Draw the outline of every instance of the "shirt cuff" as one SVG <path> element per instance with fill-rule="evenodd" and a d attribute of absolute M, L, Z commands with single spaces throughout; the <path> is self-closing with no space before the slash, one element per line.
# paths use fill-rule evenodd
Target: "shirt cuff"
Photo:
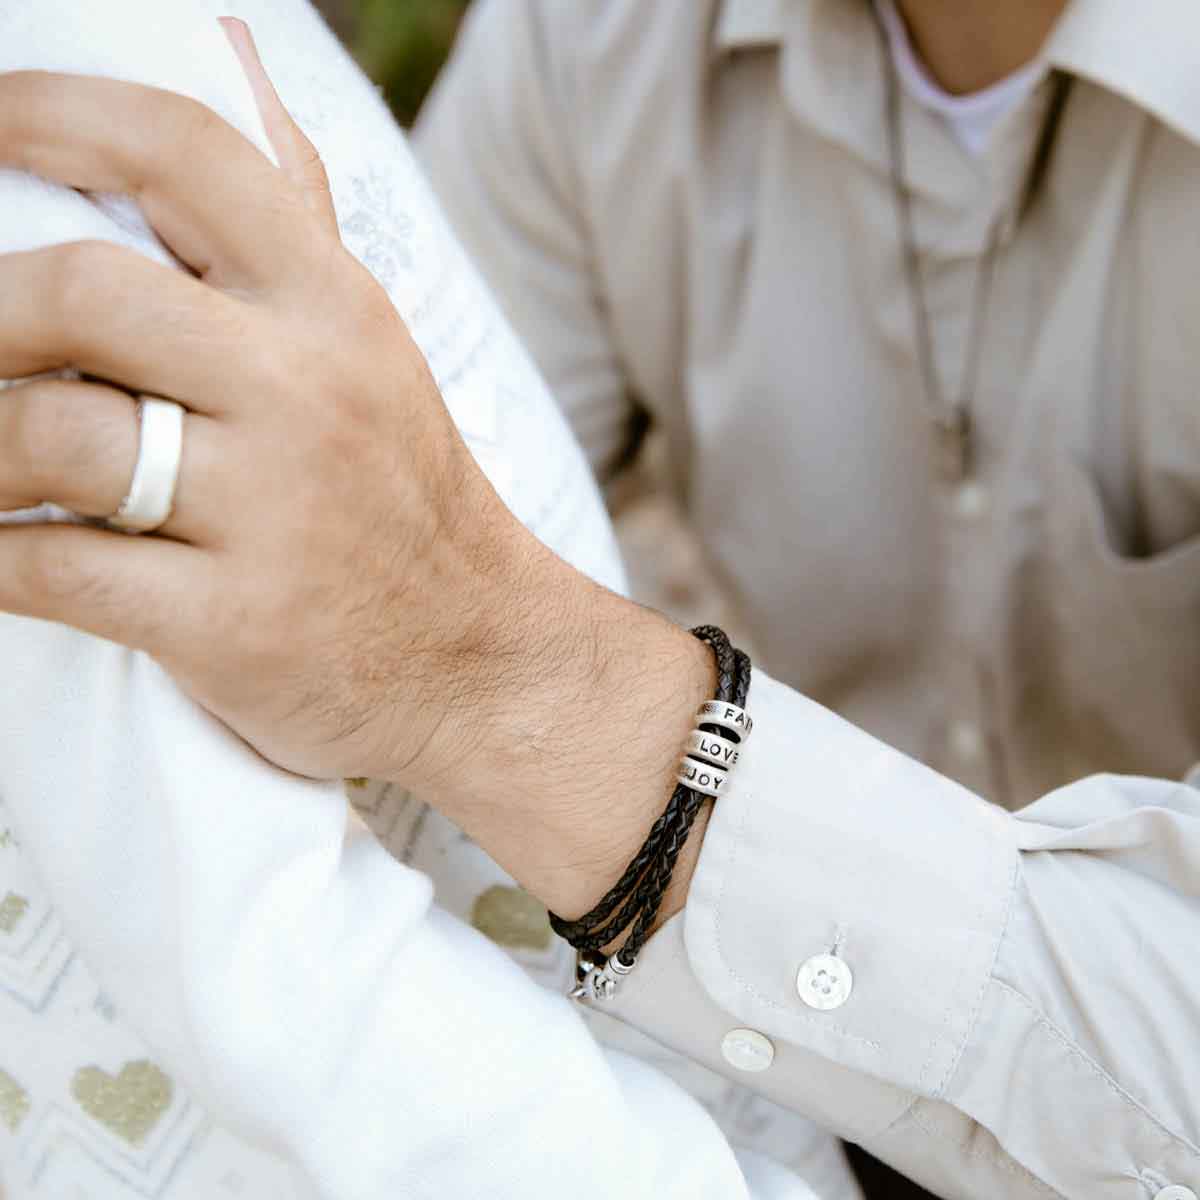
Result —
<path fill-rule="evenodd" d="M 728 1076 L 746 1082 L 746 1064 L 759 1067 L 754 1089 L 810 1115 L 852 1140 L 869 1140 L 903 1114 L 918 1096 L 936 1097 L 945 1090 L 979 1014 L 1015 891 L 1019 854 L 1007 815 L 758 671 L 751 697 L 755 729 L 709 825 L 686 909 L 653 939 L 608 1011 Z M 767 1039 L 745 1041 L 736 1029 Z"/>

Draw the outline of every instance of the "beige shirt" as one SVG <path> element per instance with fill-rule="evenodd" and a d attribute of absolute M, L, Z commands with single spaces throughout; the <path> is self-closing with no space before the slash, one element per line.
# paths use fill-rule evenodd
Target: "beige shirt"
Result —
<path fill-rule="evenodd" d="M 973 478 L 951 486 L 936 475 L 888 172 L 882 54 L 865 0 L 481 0 L 419 130 L 422 153 L 451 217 L 496 286 L 602 474 L 628 455 L 642 408 L 667 432 L 677 488 L 716 568 L 739 592 L 767 669 L 795 690 L 760 675 L 751 696 L 757 732 L 709 828 L 687 911 L 652 941 L 614 1010 L 664 1042 L 859 1141 L 944 1196 L 1194 1200 L 1200 1182 L 1200 791 L 1174 782 L 1200 758 L 1200 306 L 1194 292 L 1200 273 L 1200 12 L 1190 0 L 1075 0 L 1044 50 L 1044 66 L 1074 76 L 1052 158 L 1023 218 L 1017 216 L 1052 90 L 1048 77 L 973 160 L 939 121 L 906 98 L 903 113 L 925 290 L 944 390 L 957 391 L 980 256 L 996 221 L 1001 244 L 972 408 L 978 444 Z"/>
<path fill-rule="evenodd" d="M 1001 220 L 1001 244 L 972 408 L 977 446 L 975 479 L 956 487 L 937 479 L 887 162 L 881 53 L 867 4 L 854 0 L 543 3 L 492 3 L 466 42 L 423 121 L 423 154 L 452 217 L 503 297 L 599 471 L 609 473 L 628 451 L 639 405 L 667 431 L 678 490 L 715 566 L 737 591 L 763 662 L 781 678 L 878 736 L 1011 808 L 1097 769 L 1180 777 L 1200 751 L 1200 411 L 1199 198 L 1200 194 L 1200 13 L 1189 0 L 1076 2 L 1046 48 L 1044 63 L 1077 75 L 1049 168 L 1024 220 L 1015 218 L 1048 104 L 1048 83 L 1002 126 L 976 161 L 938 119 L 906 97 L 904 119 L 925 287 L 943 389 L 957 393 L 980 258 L 993 221 Z"/>

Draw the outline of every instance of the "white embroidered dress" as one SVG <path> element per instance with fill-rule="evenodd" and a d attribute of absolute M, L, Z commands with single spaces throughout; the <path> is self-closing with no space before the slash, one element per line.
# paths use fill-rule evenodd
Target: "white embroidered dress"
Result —
<path fill-rule="evenodd" d="M 809 1197 L 794 1175 L 749 1152 L 736 1158 L 710 1118 L 673 1083 L 619 1054 L 599 1054 L 568 1001 L 531 983 L 480 936 L 430 906 L 429 880 L 397 859 L 437 874 L 439 900 L 513 952 L 534 977 L 558 990 L 570 972 L 569 954 L 550 938 L 543 912 L 478 850 L 427 807 L 393 789 L 351 782 L 349 794 L 392 853 L 351 823 L 341 792 L 275 773 L 185 699 L 150 660 L 62 628 L 0 615 L 0 1040 L 0 1160 L 4 1196 L 99 1200 L 152 1197 L 168 1200 L 516 1196 Z M 227 11 L 250 21 L 281 95 L 319 148 L 329 170 L 345 242 L 388 290 L 425 353 L 467 441 L 512 509 L 561 555 L 613 587 L 623 582 L 611 535 L 588 471 L 536 374 L 446 229 L 384 106 L 310 9 L 298 0 L 182 0 L 178 2 L 41 0 L 35 5 L 0 2 L 0 71 L 32 67 L 119 76 L 191 93 L 264 144 L 246 84 L 215 19 Z M 166 258 L 132 207 L 0 172 L 0 253 L 84 238 L 106 238 Z M 741 1142 L 783 1148 L 846 1188 L 852 1186 L 807 1125 L 680 1060 L 672 1060 Z"/>

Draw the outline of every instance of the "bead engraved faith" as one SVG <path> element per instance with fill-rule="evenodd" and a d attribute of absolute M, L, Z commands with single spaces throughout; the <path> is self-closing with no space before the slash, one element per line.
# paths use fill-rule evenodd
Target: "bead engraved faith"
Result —
<path fill-rule="evenodd" d="M 739 706 L 718 701 L 709 701 L 702 705 L 697 715 L 697 725 L 715 725 L 738 735 L 742 744 L 748 739 L 753 729 L 753 721 L 747 712 Z"/>

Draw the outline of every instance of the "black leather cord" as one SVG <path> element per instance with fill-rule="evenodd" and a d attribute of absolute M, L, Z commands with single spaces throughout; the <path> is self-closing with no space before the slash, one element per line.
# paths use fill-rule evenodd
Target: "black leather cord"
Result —
<path fill-rule="evenodd" d="M 675 789 L 667 808 L 654 823 L 646 840 L 619 880 L 589 912 L 578 919 L 569 921 L 550 913 L 550 923 L 555 933 L 580 949 L 597 949 L 627 926 L 631 917 L 616 926 L 612 933 L 595 943 L 595 936 L 602 927 L 607 931 L 609 919 L 631 897 L 638 882 L 659 854 L 668 831 L 675 822 L 690 790 L 680 783 Z M 734 681 L 733 676 L 736 666 L 735 653 L 726 634 L 716 626 L 698 626 L 690 632 L 712 649 L 717 669 L 717 700 L 733 700 Z"/>
<path fill-rule="evenodd" d="M 662 902 L 671 880 L 677 860 L 690 834 L 696 818 L 707 797 L 690 789 L 685 789 L 688 795 L 662 853 L 658 866 L 651 871 L 653 881 L 645 896 L 640 915 L 629 936 L 618 952 L 623 964 L 632 965 L 653 930 Z M 735 661 L 732 702 L 744 708 L 748 695 L 751 673 L 750 658 L 739 650 L 734 652 Z M 721 732 L 717 726 L 701 726 L 707 732 Z"/>
<path fill-rule="evenodd" d="M 618 952 L 621 962 L 630 967 L 651 933 L 679 857 L 707 797 L 679 783 L 675 789 L 665 811 L 656 820 L 644 844 L 617 883 L 590 912 L 571 922 L 550 913 L 552 928 L 578 950 L 591 953 L 612 942 L 626 928 L 632 924 L 631 934 Z M 750 684 L 751 666 L 748 656 L 732 647 L 726 634 L 715 626 L 700 626 L 691 632 L 713 650 L 718 676 L 716 700 L 745 706 Z M 723 734 L 727 732 L 716 726 L 702 725 L 701 730 Z"/>
<path fill-rule="evenodd" d="M 657 818 L 646 840 L 618 882 L 592 910 L 576 920 L 568 921 L 551 912 L 549 921 L 555 933 L 580 949 L 591 948 L 583 946 L 580 941 L 611 917 L 631 896 L 637 883 L 657 856 L 669 829 L 674 822 L 690 790 L 678 783 L 665 811 Z M 617 934 L 627 925 L 626 921 L 616 927 Z M 599 942 L 597 946 L 612 940 L 611 936 Z"/>

